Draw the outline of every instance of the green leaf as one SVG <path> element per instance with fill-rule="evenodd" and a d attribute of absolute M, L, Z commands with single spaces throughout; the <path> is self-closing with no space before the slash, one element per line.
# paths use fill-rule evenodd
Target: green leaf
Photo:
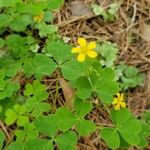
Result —
<path fill-rule="evenodd" d="M 60 66 L 63 62 L 64 62 L 68 60 L 72 57 L 71 50 L 71 46 L 66 44 L 62 41 L 55 42 L 55 41 L 53 42 L 48 42 L 47 49 L 46 47 L 46 52 L 47 52 L 52 55 L 52 56 L 56 61 Z"/>
<path fill-rule="evenodd" d="M 102 58 L 102 60 L 100 62 L 102 66 L 112 67 L 115 60 L 116 60 L 118 51 L 117 45 L 115 43 L 105 42 L 104 43 L 100 44 L 102 45 L 98 44 L 96 50 L 101 54 Z"/>
<path fill-rule="evenodd" d="M 24 94 L 25 96 L 30 97 L 31 96 L 32 97 L 34 93 L 34 95 L 39 94 L 45 92 L 46 92 L 46 86 L 43 84 L 38 80 L 34 80 L 33 83 L 33 84 L 28 83 L 28 85 L 27 83 L 25 87 Z"/>
<path fill-rule="evenodd" d="M 131 119 L 124 124 L 118 127 L 118 130 L 123 138 L 124 138 L 126 142 L 132 145 L 138 145 L 140 141 L 139 134 L 140 133 L 142 129 L 140 121 L 139 121 L 136 119 Z"/>
<path fill-rule="evenodd" d="M 91 111 L 93 107 L 91 103 L 92 102 L 82 100 L 80 99 L 76 99 L 74 100 L 75 102 L 75 110 L 78 116 L 78 117 L 82 118 L 86 115 Z"/>
<path fill-rule="evenodd" d="M 52 12 L 48 11 L 47 10 L 44 14 L 44 21 L 48 22 L 52 22 L 54 18 L 54 14 L 53 16 Z"/>
<path fill-rule="evenodd" d="M 8 109 L 5 114 L 6 116 L 5 122 L 7 125 L 11 125 L 12 124 L 16 121 L 18 117 L 17 114 L 14 110 L 10 109 Z"/>
<path fill-rule="evenodd" d="M 50 10 L 54 10 L 60 8 L 60 7 L 64 2 L 64 0 L 50 0 L 48 3 L 48 7 Z"/>
<path fill-rule="evenodd" d="M 45 102 L 40 102 L 44 100 L 42 99 L 36 98 L 36 96 L 35 96 L 31 98 L 28 98 L 27 101 L 26 105 L 28 112 L 32 112 L 32 116 L 37 117 L 38 117 L 44 113 L 42 112 L 47 112 L 51 109 L 51 105 L 50 104 Z M 46 94 L 47 96 L 47 93 Z"/>
<path fill-rule="evenodd" d="M 24 144 L 19 142 L 13 142 L 5 149 L 8 150 L 24 150 Z"/>
<path fill-rule="evenodd" d="M 85 62 L 81 63 L 75 60 L 71 60 L 73 61 L 69 61 L 65 63 L 61 66 L 61 70 L 64 78 L 68 80 L 73 80 L 78 78 L 79 77 L 83 76 L 87 73 L 89 72 L 89 66 L 90 68 L 89 62 Z"/>
<path fill-rule="evenodd" d="M 41 38 L 42 36 L 42 38 L 53 34 L 57 32 L 58 30 L 58 28 L 54 25 L 47 25 L 46 23 L 42 22 L 40 24 L 36 24 L 35 28 L 39 30 L 39 34 Z"/>
<path fill-rule="evenodd" d="M 92 85 L 90 83 L 88 78 L 86 77 L 80 77 L 76 80 L 75 85 L 74 87 L 77 88 L 77 93 L 76 93 L 78 97 L 82 99 L 86 99 L 90 97 L 91 95 L 92 89 Z"/>
<path fill-rule="evenodd" d="M 80 136 L 86 136 L 91 133 L 95 131 L 96 129 L 96 127 L 94 123 L 89 120 L 82 119 L 78 121 L 77 126 L 77 130 Z"/>
<path fill-rule="evenodd" d="M 77 97 L 80 97 L 78 98 L 85 100 L 83 99 L 88 99 L 91 95 L 91 89 L 78 89 L 76 93 Z"/>
<path fill-rule="evenodd" d="M 111 114 L 111 118 L 114 124 L 117 125 L 121 125 L 127 122 L 132 116 L 131 112 L 127 109 L 125 108 L 123 109 L 122 109 L 115 111 L 117 110 L 112 110 L 110 116 Z"/>
<path fill-rule="evenodd" d="M 119 133 L 118 132 L 120 139 L 120 148 L 122 148 L 126 149 L 130 147 L 131 145 L 127 143 Z"/>
<path fill-rule="evenodd" d="M 42 116 L 37 118 L 34 122 L 35 125 L 39 132 L 50 137 L 54 137 L 56 135 L 57 131 L 57 121 L 55 117 L 56 116 L 52 114 L 48 116 Z"/>
<path fill-rule="evenodd" d="M 34 58 L 25 58 L 23 61 L 23 68 L 22 66 L 23 70 L 24 74 L 25 72 L 26 77 L 30 77 L 34 74 L 35 70 L 36 69 L 32 66 L 34 66 L 33 61 Z"/>
<path fill-rule="evenodd" d="M 16 93 L 14 92 L 17 92 L 20 86 L 19 87 L 19 83 L 10 81 L 8 81 L 5 88 L 4 93 L 5 93 L 5 97 L 10 97 L 14 94 Z"/>
<path fill-rule="evenodd" d="M 25 145 L 25 150 L 53 150 L 53 145 L 52 141 L 45 139 L 46 140 L 38 139 L 32 139 L 34 140 L 29 140 Z"/>
<path fill-rule="evenodd" d="M 41 54 L 36 54 L 34 58 L 34 66 L 32 66 L 36 69 L 34 70 L 36 78 L 39 79 L 44 75 L 51 75 L 55 70 L 57 66 L 56 65 L 53 61 L 53 60 L 46 56 L 47 55 Z"/>
<path fill-rule="evenodd" d="M 29 140 L 34 139 L 38 137 L 39 133 L 33 123 L 27 123 L 25 124 L 23 129 L 19 129 L 15 131 L 16 139 L 16 141 L 20 142 L 24 142 Z"/>
<path fill-rule="evenodd" d="M 17 104 L 15 105 L 14 105 L 13 109 L 11 109 L 9 108 L 5 113 L 6 116 L 5 121 L 6 124 L 9 125 L 13 124 L 16 120 L 17 122 L 19 118 L 20 118 L 19 122 L 16 123 L 20 123 L 17 125 L 22 125 L 26 123 L 27 121 L 28 123 L 28 118 L 27 117 L 23 117 L 23 113 L 24 114 L 26 110 L 25 106 L 22 106 L 18 104 Z"/>
<path fill-rule="evenodd" d="M 120 144 L 119 136 L 116 130 L 112 128 L 104 128 L 102 129 L 100 135 L 101 133 L 101 138 L 106 141 L 107 145 L 112 149 L 116 149 L 119 148 Z"/>
<path fill-rule="evenodd" d="M 14 31 L 21 32 L 21 31 L 25 31 L 27 26 L 31 24 L 33 21 L 31 17 L 32 16 L 26 15 L 22 15 L 20 16 L 19 16 L 15 19 L 12 21 L 11 22 L 9 26 L 10 29 Z"/>
<path fill-rule="evenodd" d="M 94 14 L 98 16 L 98 15 L 102 15 L 103 11 L 104 11 L 102 7 L 102 6 L 96 4 L 92 4 L 92 7 Z"/>
<path fill-rule="evenodd" d="M 17 125 L 20 126 L 24 126 L 28 121 L 29 123 L 29 117 L 25 116 L 20 116 L 17 121 Z"/>
<path fill-rule="evenodd" d="M 41 81 L 35 80 L 34 79 L 33 84 L 28 83 L 25 87 L 24 95 L 28 97 L 26 104 L 26 105 L 28 112 L 31 112 L 32 110 L 32 115 L 36 117 L 37 117 L 43 113 L 44 112 L 45 112 L 49 111 L 51 107 L 49 103 L 43 102 L 43 101 L 47 99 L 49 95 L 47 91 L 46 90 L 46 86 L 43 84 L 39 82 Z"/>
<path fill-rule="evenodd" d="M 106 103 L 111 103 L 113 100 L 113 95 L 114 95 L 119 91 L 119 87 L 116 81 L 114 81 L 115 75 L 114 70 L 113 70 L 109 68 L 105 68 L 101 70 L 100 75 L 100 79 L 97 80 L 94 86 L 94 90 L 98 95 L 103 102 Z"/>
<path fill-rule="evenodd" d="M 118 79 L 120 82 L 121 87 L 122 89 L 126 89 L 135 87 L 139 85 L 140 86 L 142 86 L 144 82 L 144 74 L 138 72 L 140 71 L 136 68 L 132 66 L 128 66 L 123 64 L 120 65 L 118 65 L 117 68 L 117 72 L 119 72 L 118 76 L 117 74 Z"/>
<path fill-rule="evenodd" d="M 142 124 L 142 130 L 140 134 L 140 143 L 137 145 L 143 148 L 146 148 L 148 146 L 148 142 L 147 137 L 149 137 L 150 135 L 150 127 L 147 123 L 143 122 L 141 122 Z"/>
<path fill-rule="evenodd" d="M 21 71 L 21 62 L 15 62 L 8 65 L 9 66 L 4 67 L 6 70 L 6 76 L 10 77 L 14 77 L 17 73 L 17 72 Z"/>
<path fill-rule="evenodd" d="M 69 132 L 64 133 L 61 135 L 58 136 L 58 138 L 57 136 L 55 140 L 59 148 L 59 150 L 67 150 L 65 149 L 72 150 L 76 150 L 77 149 L 76 146 L 78 138 L 77 137 L 76 133 L 72 131 L 67 131 Z"/>
<path fill-rule="evenodd" d="M 5 140 L 5 135 L 1 130 L 0 133 L 0 149 L 2 149 L 4 140 Z"/>
<path fill-rule="evenodd" d="M 63 107 L 59 108 L 58 108 L 55 114 L 57 122 L 58 129 L 59 129 L 64 132 L 70 129 L 75 123 L 75 117 L 67 108 Z"/>
<path fill-rule="evenodd" d="M 8 7 L 13 6 L 17 3 L 22 1 L 20 0 L 1 0 L 0 3 L 0 7 Z"/>
<path fill-rule="evenodd" d="M 131 113 L 126 109 L 122 109 L 117 111 L 113 110 L 111 112 L 111 118 L 113 122 L 116 126 L 116 130 L 118 130 L 118 131 L 124 140 L 129 144 L 134 145 L 138 145 L 140 141 L 140 139 L 139 135 L 142 129 L 141 122 L 138 120 L 134 118 L 133 117 Z"/>
<path fill-rule="evenodd" d="M 143 136 L 140 135 L 140 141 L 138 145 L 139 147 L 143 148 L 143 149 L 148 147 L 148 143 L 149 144 L 147 139 Z"/>
<path fill-rule="evenodd" d="M 145 123 L 146 122 L 141 122 L 142 124 L 142 129 L 141 134 L 146 137 L 150 136 L 150 128 L 149 124 Z"/>
<path fill-rule="evenodd" d="M 9 35 L 6 39 L 6 43 L 8 46 L 10 51 L 12 51 L 15 55 L 16 57 L 20 57 L 28 55 L 27 54 L 27 53 L 30 49 L 29 45 L 26 44 L 26 38 L 22 38 L 20 35 L 14 34 Z"/>
<path fill-rule="evenodd" d="M 12 17 L 10 15 L 6 14 L 2 13 L 4 14 L 0 14 L 0 30 L 2 27 L 6 27 L 10 24 L 9 23 L 12 19 Z M 0 5 L 1 5 L 1 4 L 0 3 Z"/>
<path fill-rule="evenodd" d="M 1 37 L 0 39 L 0 48 L 2 48 L 4 46 L 5 42 Z"/>

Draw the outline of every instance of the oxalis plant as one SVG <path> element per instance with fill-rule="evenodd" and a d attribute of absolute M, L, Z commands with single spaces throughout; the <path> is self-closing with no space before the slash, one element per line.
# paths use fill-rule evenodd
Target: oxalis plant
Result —
<path fill-rule="evenodd" d="M 148 145 L 147 138 L 150 134 L 149 120 L 147 116 L 148 112 L 139 119 L 134 116 L 128 108 L 126 101 L 127 97 L 125 93 L 127 89 L 142 85 L 144 77 L 135 67 L 129 66 L 122 63 L 118 65 L 113 64 L 117 57 L 118 48 L 116 44 L 111 42 L 89 41 L 80 36 L 76 41 L 77 45 L 66 44 L 57 32 L 57 28 L 53 23 L 54 17 L 53 12 L 61 6 L 65 2 L 62 0 L 28 0 L 24 1 L 20 0 L 1 0 L 0 3 L 0 76 L 0 124 L 10 129 L 10 134 L 5 130 L 1 128 L 0 135 L 0 149 L 9 150 L 52 150 L 56 148 L 63 150 L 73 150 L 77 149 L 77 142 L 82 137 L 90 136 L 92 133 L 97 132 L 99 136 L 107 145 L 110 149 L 127 148 L 132 146 L 145 148 Z M 56 104 L 57 98 L 43 81 L 47 77 L 52 77 L 55 71 L 58 75 L 54 80 L 58 83 L 55 89 L 59 95 L 59 89 L 70 88 L 74 91 L 68 100 L 64 98 L 64 105 L 60 107 L 49 102 L 50 96 Z M 109 114 L 109 118 L 112 122 L 108 125 L 101 124 L 86 118 L 90 112 L 97 108 L 103 109 Z M 65 84 L 61 83 L 62 78 Z"/>

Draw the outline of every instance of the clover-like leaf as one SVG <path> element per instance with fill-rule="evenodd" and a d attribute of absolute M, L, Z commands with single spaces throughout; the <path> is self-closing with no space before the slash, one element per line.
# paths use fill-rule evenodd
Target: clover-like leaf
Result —
<path fill-rule="evenodd" d="M 6 39 L 6 43 L 8 46 L 10 51 L 12 51 L 15 55 L 17 57 L 22 57 L 27 55 L 29 50 L 30 50 L 29 44 L 28 46 L 26 43 L 26 38 L 24 38 L 17 34 L 13 34 L 9 35 Z"/>
<path fill-rule="evenodd" d="M 123 138 L 126 140 L 124 141 L 128 141 L 126 142 L 132 145 L 138 145 L 140 141 L 140 139 L 139 135 L 142 129 L 140 121 L 136 119 L 132 119 L 128 121 L 126 123 L 120 127 L 118 127 L 118 130 Z"/>
<path fill-rule="evenodd" d="M 2 48 L 3 47 L 5 43 L 3 39 L 1 37 L 0 40 L 0 48 Z"/>
<path fill-rule="evenodd" d="M 12 17 L 10 15 L 3 13 L 4 14 L 0 14 L 0 29 L 3 27 L 7 27 L 9 24 L 11 20 L 12 22 Z M 1 7 L 1 3 L 0 5 Z M 1 1 L 0 0 L 0 2 L 1 2 Z"/>
<path fill-rule="evenodd" d="M 98 44 L 96 50 L 97 48 L 97 51 L 101 54 L 102 58 L 101 62 L 100 60 L 102 66 L 112 67 L 115 60 L 116 60 L 118 51 L 117 45 L 115 43 L 105 42 L 104 43 L 100 44 L 102 45 Z"/>
<path fill-rule="evenodd" d="M 145 122 L 141 122 L 142 124 L 142 130 L 140 134 L 140 143 L 137 145 L 140 146 L 142 148 L 146 148 L 148 145 L 147 137 L 149 137 L 150 135 L 150 126 Z"/>
<path fill-rule="evenodd" d="M 4 140 L 5 140 L 5 135 L 1 130 L 0 133 L 0 149 L 2 149 Z"/>
<path fill-rule="evenodd" d="M 25 124 L 29 122 L 29 118 L 26 116 L 24 114 L 26 110 L 25 106 L 22 106 L 18 104 L 17 104 L 15 105 L 14 105 L 13 109 L 10 109 L 10 108 L 5 112 L 6 118 L 5 117 L 5 122 L 7 125 L 11 125 L 17 121 L 17 125 L 23 126 Z"/>
<path fill-rule="evenodd" d="M 64 78 L 68 80 L 73 80 L 78 78 L 79 77 L 84 76 L 89 73 L 90 68 L 91 64 L 92 63 L 88 61 L 81 63 L 75 60 L 71 60 L 65 63 L 61 66 L 61 70 Z"/>
<path fill-rule="evenodd" d="M 34 122 L 35 125 L 39 132 L 50 137 L 54 137 L 56 135 L 58 127 L 57 126 L 57 121 L 55 117 L 55 115 L 51 114 L 52 115 L 45 116 L 41 116 L 37 118 Z"/>
<path fill-rule="evenodd" d="M 38 137 L 39 132 L 37 130 L 33 123 L 27 123 L 25 124 L 23 129 L 19 129 L 15 131 L 16 139 L 16 141 L 20 142 L 27 141 L 32 139 L 36 139 L 34 138 Z"/>
<path fill-rule="evenodd" d="M 101 138 L 106 141 L 107 144 L 110 148 L 115 149 L 119 148 L 120 144 L 119 136 L 117 132 L 114 128 L 104 128 L 102 129 L 100 135 L 101 133 Z"/>
<path fill-rule="evenodd" d="M 51 54 L 51 55 L 56 61 L 60 66 L 63 62 L 64 62 L 70 59 L 72 55 L 71 52 L 71 46 L 66 44 L 62 41 L 57 41 L 59 42 L 51 41 L 53 42 L 48 42 L 46 50 L 47 53 Z"/>
<path fill-rule="evenodd" d="M 100 79 L 98 79 L 94 86 L 95 91 L 103 102 L 106 103 L 111 103 L 113 99 L 113 95 L 114 95 L 119 91 L 119 87 L 116 81 L 114 81 L 114 75 L 115 75 L 113 70 L 109 68 L 104 68 L 106 69 L 102 69 L 102 71 L 100 73 Z"/>
<path fill-rule="evenodd" d="M 92 121 L 83 119 L 80 119 L 77 124 L 77 126 L 76 124 L 77 130 L 80 136 L 86 136 L 95 131 L 96 130 L 96 126 Z"/>
<path fill-rule="evenodd" d="M 52 141 L 45 139 L 46 140 L 42 139 L 32 139 L 34 140 L 30 140 L 25 144 L 25 148 L 23 149 L 27 150 L 31 149 L 38 150 L 53 150 L 53 145 Z"/>
<path fill-rule="evenodd" d="M 48 7 L 50 10 L 54 10 L 60 8 L 60 7 L 64 2 L 64 0 L 56 0 L 58 1 L 54 0 L 52 0 L 48 2 Z"/>
<path fill-rule="evenodd" d="M 35 68 L 34 71 L 36 78 L 39 79 L 44 75 L 51 75 L 55 70 L 57 66 L 56 65 L 53 61 L 53 60 L 46 56 L 47 55 L 41 54 L 36 54 L 33 61 L 33 67 Z"/>
<path fill-rule="evenodd" d="M 86 116 L 84 115 L 86 115 L 91 111 L 93 107 L 91 103 L 92 102 L 82 100 L 80 99 L 76 99 L 74 100 L 75 102 L 75 110 L 78 116 L 78 117 L 82 118 Z"/>
<path fill-rule="evenodd" d="M 33 84 L 28 83 L 25 88 L 24 95 L 28 97 L 26 104 L 26 109 L 27 107 L 28 112 L 32 112 L 32 115 L 37 117 L 43 113 L 44 112 L 45 112 L 49 111 L 51 107 L 49 103 L 43 102 L 43 101 L 47 99 L 49 95 L 46 90 L 46 86 L 45 85 L 40 83 L 40 81 L 36 80 L 35 81 L 34 79 Z"/>
<path fill-rule="evenodd" d="M 121 125 L 128 121 L 132 116 L 131 112 L 127 109 L 125 108 L 123 109 L 122 109 L 115 111 L 117 110 L 112 110 L 110 116 L 111 114 L 111 118 L 114 124 L 117 125 Z"/>
<path fill-rule="evenodd" d="M 42 36 L 42 38 L 53 34 L 57 32 L 58 30 L 58 28 L 54 25 L 47 25 L 46 23 L 42 22 L 41 23 L 36 25 L 35 28 L 39 30 L 39 34 L 41 38 Z"/>
<path fill-rule="evenodd" d="M 24 144 L 20 142 L 12 142 L 7 148 L 7 150 L 24 150 Z"/>
<path fill-rule="evenodd" d="M 57 121 L 57 126 L 59 130 L 60 128 L 60 130 L 65 132 L 66 131 L 70 129 L 75 123 L 75 117 L 67 108 L 63 107 L 59 108 L 58 108 L 55 114 Z"/>
<path fill-rule="evenodd" d="M 25 31 L 27 26 L 31 24 L 33 21 L 31 17 L 32 16 L 26 15 L 20 15 L 18 16 L 14 19 L 12 19 L 14 20 L 10 22 L 9 28 L 14 31 L 21 32 L 21 31 Z"/>
<path fill-rule="evenodd" d="M 72 150 L 76 150 L 77 149 L 76 146 L 78 138 L 77 137 L 76 133 L 72 131 L 67 131 L 69 132 L 66 132 L 61 135 L 58 136 L 58 138 L 57 136 L 55 140 L 60 150 L 66 150 L 67 149 Z"/>

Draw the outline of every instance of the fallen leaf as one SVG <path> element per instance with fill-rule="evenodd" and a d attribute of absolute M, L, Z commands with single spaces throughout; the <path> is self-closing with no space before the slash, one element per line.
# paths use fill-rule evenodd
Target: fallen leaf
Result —
<path fill-rule="evenodd" d="M 74 1 L 71 3 L 71 9 L 72 17 L 85 15 L 88 14 L 92 13 L 92 9 L 91 11 L 90 8 L 87 7 L 82 1 L 78 0 Z"/>
<path fill-rule="evenodd" d="M 61 87 L 65 98 L 66 104 L 66 106 L 70 108 L 71 110 L 73 107 L 73 98 L 75 91 L 74 93 L 74 89 L 69 86 L 67 81 L 63 78 L 62 77 L 59 81 L 59 83 Z"/>
<path fill-rule="evenodd" d="M 148 25 L 144 23 L 143 23 L 141 27 L 141 33 L 142 37 L 145 41 L 150 42 L 150 25 Z"/>

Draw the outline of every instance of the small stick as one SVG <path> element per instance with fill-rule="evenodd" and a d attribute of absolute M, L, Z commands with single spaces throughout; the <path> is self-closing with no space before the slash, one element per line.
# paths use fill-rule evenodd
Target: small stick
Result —
<path fill-rule="evenodd" d="M 0 127 L 4 132 L 8 138 L 9 141 L 11 138 L 8 132 L 7 131 L 7 130 L 2 121 L 0 121 Z"/>

